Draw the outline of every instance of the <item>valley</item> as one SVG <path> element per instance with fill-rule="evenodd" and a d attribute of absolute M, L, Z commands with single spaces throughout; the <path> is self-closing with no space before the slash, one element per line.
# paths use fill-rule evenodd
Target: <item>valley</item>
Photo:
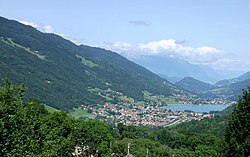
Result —
<path fill-rule="evenodd" d="M 235 104 L 236 102 L 215 98 L 217 99 L 204 99 L 197 97 L 193 95 L 187 96 L 176 95 L 172 97 L 157 96 L 150 93 L 144 92 L 145 101 L 137 101 L 132 98 L 126 96 L 119 92 L 113 91 L 111 89 L 103 90 L 95 88 L 96 89 L 88 89 L 93 93 L 97 94 L 102 97 L 105 98 L 107 102 L 104 105 L 102 104 L 85 105 L 83 104 L 77 109 L 78 111 L 82 110 L 83 114 L 78 114 L 77 118 L 82 119 L 91 119 L 96 118 L 113 125 L 116 125 L 120 123 L 127 125 L 155 126 L 169 126 L 173 124 L 177 124 L 194 120 L 200 120 L 204 118 L 211 118 L 215 115 L 209 112 L 205 113 L 197 113 L 188 111 L 170 110 L 166 110 L 165 107 L 169 105 L 178 103 L 181 104 L 194 104 L 198 106 L 201 105 L 219 105 L 229 106 Z M 69 115 L 75 115 L 75 108 L 73 112 L 72 110 Z"/>
<path fill-rule="evenodd" d="M 123 52 L 118 52 L 96 46 L 80 45 L 58 33 L 39 31 L 36 25 L 25 22 L 20 22 L 0 17 L 0 78 L 2 79 L 0 87 L 0 156 L 6 157 L 11 156 L 63 156 L 113 157 L 134 156 L 138 157 L 147 156 L 160 157 L 171 156 L 184 157 L 249 156 L 250 100 L 250 72 L 230 79 L 223 79 L 227 76 L 236 74 L 220 73 L 204 64 L 216 59 L 217 55 L 222 55 L 221 50 L 211 47 L 195 47 L 183 46 L 184 42 L 179 42 L 173 39 L 150 42 L 146 44 L 138 44 L 134 46 L 119 41 L 117 47 L 122 46 Z M 181 110 L 182 109 L 170 108 L 171 105 L 203 107 L 207 110 L 195 111 L 189 108 Z M 179 58 L 197 57 L 203 65 L 198 65 Z M 128 23 L 137 24 L 151 26 L 150 24 L 140 21 L 131 21 Z M 126 53 L 131 54 L 132 59 L 124 57 Z M 179 54 L 176 59 L 172 53 Z M 223 110 L 214 108 L 222 106 Z"/>
<path fill-rule="evenodd" d="M 204 113 L 200 113 L 170 110 L 166 110 L 166 109 L 162 107 L 146 106 L 137 106 L 134 104 L 119 104 L 114 105 L 108 103 L 101 107 L 95 106 L 85 106 L 83 105 L 79 107 L 82 109 L 88 111 L 99 119 L 110 124 L 116 125 L 120 123 L 124 124 L 125 125 L 130 125 L 153 126 L 155 127 L 160 126 L 168 126 L 185 122 L 188 122 L 194 120 L 198 120 L 198 121 L 205 118 L 212 118 L 214 114 Z"/>
<path fill-rule="evenodd" d="M 218 89 L 214 86 L 189 77 L 179 81 L 174 84 L 127 59 L 114 52 L 96 47 L 91 47 L 83 45 L 79 46 L 55 34 L 43 33 L 31 27 L 1 17 L 0 20 L 0 51 L 1 55 L 0 70 L 0 76 L 3 77 L 8 72 L 11 80 L 15 83 L 24 83 L 28 89 L 26 99 L 34 97 L 46 104 L 49 111 L 63 110 L 69 112 L 73 117 L 83 119 L 102 117 L 103 120 L 112 123 L 123 122 L 128 124 L 132 124 L 136 121 L 142 121 L 137 125 L 147 125 L 146 120 L 153 125 L 167 125 L 173 122 L 189 121 L 193 119 L 197 119 L 196 115 L 184 112 L 176 113 L 168 112 L 160 109 L 169 104 L 192 104 L 196 105 L 217 104 L 225 104 L 229 105 L 234 103 L 235 99 L 228 99 L 229 96 L 221 96 L 220 92 L 225 95 L 227 87 L 218 85 Z M 132 112 L 135 116 L 133 118 L 125 116 L 118 117 L 124 113 L 122 111 Z M 246 74 L 239 79 L 238 83 L 244 81 L 248 78 Z M 168 63 L 176 63 L 177 61 L 170 59 Z M 114 109 L 117 115 L 112 115 Z M 199 115 L 200 120 L 204 115 Z M 185 61 L 183 65 L 189 65 Z M 237 83 L 236 81 L 228 81 L 233 83 Z M 111 106 L 111 111 L 107 105 Z M 146 117 L 142 117 L 144 112 Z M 174 118 L 165 118 L 169 116 Z M 232 92 L 231 88 L 227 88 Z"/>

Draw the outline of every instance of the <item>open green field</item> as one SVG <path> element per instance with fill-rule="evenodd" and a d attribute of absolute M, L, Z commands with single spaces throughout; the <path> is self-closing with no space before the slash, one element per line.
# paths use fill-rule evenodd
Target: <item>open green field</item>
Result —
<path fill-rule="evenodd" d="M 124 101 L 130 103 L 134 103 L 134 99 L 126 96 L 121 96 L 119 97 L 121 101 Z"/>
<path fill-rule="evenodd" d="M 73 111 L 69 113 L 69 115 L 74 117 L 78 119 L 82 117 L 83 118 L 87 118 L 94 119 L 95 117 L 96 116 L 89 113 L 85 110 L 78 108 L 73 108 Z"/>
<path fill-rule="evenodd" d="M 95 117 L 96 116 L 89 113 L 85 110 L 78 108 L 72 108 L 74 109 L 70 112 L 69 113 L 68 115 L 75 117 L 77 119 L 82 118 L 80 117 L 84 118 L 87 118 L 94 119 Z M 61 111 L 57 109 L 52 107 L 45 104 L 44 105 L 46 110 L 51 113 Z"/>
<path fill-rule="evenodd" d="M 166 97 L 158 96 L 158 95 L 156 96 L 151 93 L 150 93 L 146 91 L 144 91 L 144 99 L 150 101 L 156 102 L 156 103 L 160 102 L 164 105 L 171 104 L 175 104 L 176 102 L 174 98 L 172 97 Z"/>
<path fill-rule="evenodd" d="M 89 67 L 93 68 L 94 67 L 98 67 L 98 65 L 89 60 L 88 60 L 81 56 L 77 55 L 76 56 L 76 57 L 81 59 L 81 63 Z"/>
<path fill-rule="evenodd" d="M 44 105 L 46 110 L 51 113 L 56 112 L 60 111 L 59 110 L 50 106 L 49 106 L 45 104 Z"/>
<path fill-rule="evenodd" d="M 38 51 L 33 51 L 29 48 L 27 48 L 14 42 L 11 38 L 7 38 L 5 41 L 1 36 L 1 40 L 5 43 L 13 47 L 17 47 L 23 49 L 28 52 L 34 55 L 40 59 L 43 60 L 47 61 L 46 56 L 39 54 Z"/>

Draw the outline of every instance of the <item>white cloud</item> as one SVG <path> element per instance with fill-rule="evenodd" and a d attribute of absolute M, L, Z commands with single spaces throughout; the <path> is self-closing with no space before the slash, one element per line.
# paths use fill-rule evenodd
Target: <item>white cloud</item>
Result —
<path fill-rule="evenodd" d="M 250 61 L 246 59 L 236 59 L 235 56 L 230 56 L 225 52 L 214 47 L 207 46 L 193 47 L 183 45 L 186 43 L 175 41 L 177 40 L 170 39 L 166 40 L 154 41 L 144 44 L 141 43 L 133 45 L 122 41 L 111 43 L 106 43 L 105 45 L 99 46 L 111 50 L 120 54 L 130 59 L 140 58 L 142 56 L 163 56 L 179 58 L 190 62 L 195 64 L 199 64 L 208 65 L 216 69 L 222 69 L 241 70 L 245 70 L 245 71 L 249 70 L 250 65 Z"/>
<path fill-rule="evenodd" d="M 24 21 L 18 21 L 23 24 L 32 26 L 33 27 L 42 32 L 47 33 L 55 33 L 53 27 L 49 25 L 40 24 L 32 23 L 34 22 Z"/>
<path fill-rule="evenodd" d="M 86 43 L 86 40 L 82 38 L 74 37 L 70 37 L 62 33 L 60 33 L 56 32 L 52 26 L 43 24 L 37 24 L 33 22 L 27 21 L 19 21 L 20 23 L 31 26 L 44 33 L 53 33 L 58 35 L 64 38 L 69 40 L 74 43 L 78 45 L 83 44 L 85 41 Z"/>
<path fill-rule="evenodd" d="M 221 58 L 223 59 L 219 59 L 212 63 L 211 64 L 212 67 L 219 69 L 225 69 L 238 70 L 249 71 L 250 63 L 250 61 L 245 59 L 237 59 L 225 58 Z"/>
<path fill-rule="evenodd" d="M 163 40 L 150 42 L 145 44 L 140 44 L 132 45 L 128 43 L 119 41 L 120 42 L 111 43 L 101 46 L 103 47 L 112 50 L 121 54 L 129 58 L 134 58 L 147 55 L 153 55 L 170 56 L 174 57 L 173 56 L 187 60 L 193 63 L 197 63 L 204 64 L 223 58 L 224 52 L 213 47 L 205 46 L 194 48 L 195 47 L 184 46 L 183 44 L 172 39 L 167 39 L 169 40 Z"/>
<path fill-rule="evenodd" d="M 130 44 L 123 42 L 120 41 L 116 42 L 112 45 L 113 47 L 118 49 L 120 51 L 130 51 L 132 47 Z"/>
<path fill-rule="evenodd" d="M 235 56 L 230 56 L 225 52 L 214 47 L 207 46 L 193 47 L 183 45 L 183 43 L 172 39 L 164 40 L 150 42 L 145 44 L 141 44 L 141 43 L 133 45 L 128 43 L 119 41 L 120 42 L 111 43 L 100 46 L 102 47 L 111 50 L 120 54 L 130 59 L 139 58 L 142 56 L 163 56 L 174 57 L 189 61 L 189 62 L 197 64 L 201 64 L 208 65 L 216 69 L 222 69 L 241 70 L 248 71 L 250 66 L 250 61 L 246 58 L 238 58 L 234 55 Z"/>

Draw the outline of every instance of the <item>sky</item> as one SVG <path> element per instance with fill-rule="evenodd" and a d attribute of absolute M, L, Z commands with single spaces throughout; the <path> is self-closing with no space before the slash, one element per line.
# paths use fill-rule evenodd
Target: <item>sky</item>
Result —
<path fill-rule="evenodd" d="M 71 0 L 45 0 L 41 1 L 27 0 L 0 0 L 0 16 L 18 21 L 35 27 L 39 30 L 48 33 L 56 33 L 76 43 L 105 48 L 121 54 L 129 58 L 136 58 L 147 55 L 157 55 L 184 59 L 192 63 L 208 65 L 217 69 L 231 69 L 245 71 L 250 71 L 250 2 L 249 0 L 209 0 L 205 1 L 197 0 Z"/>

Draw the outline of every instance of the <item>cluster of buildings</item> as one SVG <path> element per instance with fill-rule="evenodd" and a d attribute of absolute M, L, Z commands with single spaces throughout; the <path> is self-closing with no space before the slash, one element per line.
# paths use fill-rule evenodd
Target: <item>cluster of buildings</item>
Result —
<path fill-rule="evenodd" d="M 199 98 L 198 96 L 194 95 L 175 95 L 175 98 L 179 105 L 180 104 L 186 104 L 203 105 L 208 105 L 206 104 L 213 105 L 231 105 L 235 103 L 235 101 L 225 100 L 227 99 L 215 98 L 210 99 L 206 98 Z"/>
<path fill-rule="evenodd" d="M 117 104 L 106 103 L 103 107 L 92 106 L 88 106 L 82 105 L 81 108 L 85 110 L 92 111 L 90 112 L 105 121 L 117 123 L 130 124 L 136 125 L 153 126 L 165 126 L 183 122 L 185 122 L 193 120 L 200 120 L 204 118 L 208 118 L 213 117 L 213 114 L 203 113 L 186 112 L 178 111 L 167 110 L 161 107 L 153 106 L 149 106 L 130 104 L 125 103 L 117 105 Z"/>
<path fill-rule="evenodd" d="M 186 111 L 181 111 L 167 110 L 163 107 L 168 103 L 166 102 L 167 98 L 163 95 L 159 96 L 154 96 L 148 93 L 148 97 L 145 102 L 141 103 L 135 102 L 134 99 L 126 97 L 122 93 L 114 91 L 110 89 L 104 90 L 95 88 L 93 89 L 88 89 L 92 92 L 107 99 L 113 100 L 116 98 L 117 101 L 113 101 L 112 103 L 107 103 L 104 105 L 81 105 L 80 107 L 85 110 L 92 114 L 96 115 L 96 117 L 108 122 L 128 124 L 150 126 L 165 126 L 183 122 L 187 122 L 193 120 L 200 120 L 204 118 L 209 118 L 214 116 L 213 114 L 203 113 L 198 113 Z M 178 104 L 185 104 L 204 105 L 208 104 L 221 105 L 230 105 L 235 102 L 217 98 L 213 99 L 198 98 L 198 96 L 189 94 L 182 94 L 180 95 L 174 95 L 172 100 Z"/>

